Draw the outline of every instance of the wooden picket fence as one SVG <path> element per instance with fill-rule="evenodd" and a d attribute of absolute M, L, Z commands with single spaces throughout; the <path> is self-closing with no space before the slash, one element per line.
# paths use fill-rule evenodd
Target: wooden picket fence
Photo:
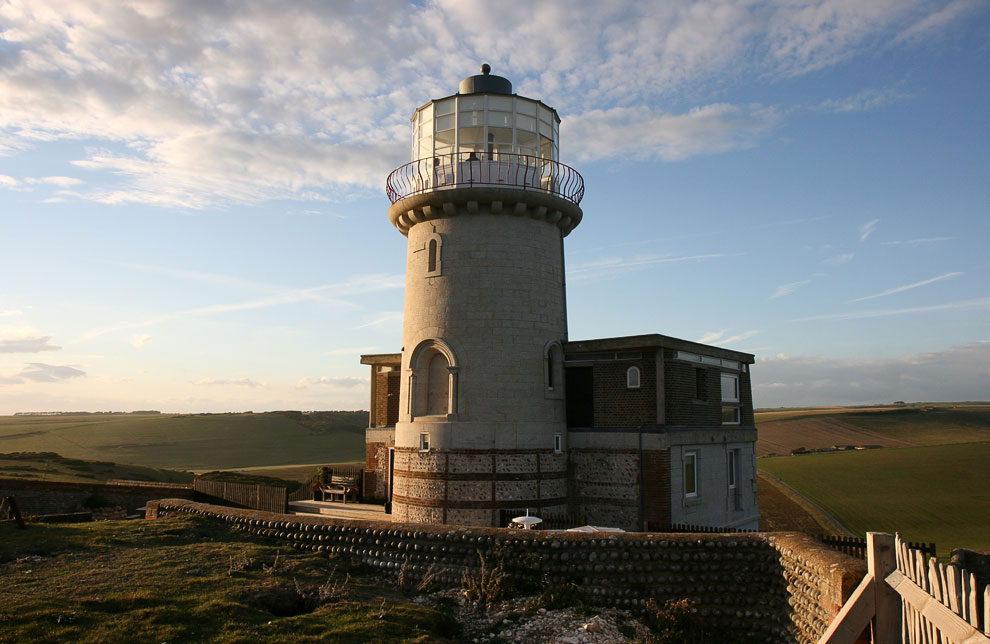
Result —
<path fill-rule="evenodd" d="M 866 559 L 866 552 L 867 540 L 864 538 L 829 535 L 820 535 L 816 538 L 826 545 L 842 553 L 864 560 Z M 930 557 L 936 557 L 936 543 L 907 542 L 908 547 L 918 550 Z"/>
<path fill-rule="evenodd" d="M 887 533 L 867 533 L 867 574 L 817 644 L 854 644 L 868 628 L 875 644 L 990 644 L 990 585 L 979 591 L 975 576 L 954 565 L 943 565 L 919 550 L 911 548 L 910 544 Z"/>
<path fill-rule="evenodd" d="M 327 466 L 328 472 L 326 480 L 330 480 L 334 476 L 339 476 L 352 477 L 357 479 L 359 487 L 358 498 L 361 499 L 364 497 L 364 468 L 359 466 Z M 294 492 L 288 496 L 288 501 L 308 501 L 317 499 L 317 495 L 307 481 Z"/>
<path fill-rule="evenodd" d="M 202 479 L 198 478 L 193 481 L 193 488 L 196 495 L 196 500 L 206 502 L 276 513 L 287 513 L 287 490 L 283 487 L 273 487 Z"/>
<path fill-rule="evenodd" d="M 669 524 L 664 528 L 656 531 L 662 532 L 679 533 L 698 533 L 711 534 L 734 533 L 749 533 L 756 532 L 756 530 L 741 530 L 734 528 L 705 526 L 689 524 Z"/>

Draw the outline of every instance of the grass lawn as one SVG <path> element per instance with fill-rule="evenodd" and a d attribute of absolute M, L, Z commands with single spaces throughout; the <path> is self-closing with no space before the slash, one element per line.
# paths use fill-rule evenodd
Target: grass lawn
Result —
<path fill-rule="evenodd" d="M 867 531 L 899 532 L 907 540 L 937 543 L 939 558 L 947 558 L 952 547 L 963 547 L 984 550 L 990 549 L 990 442 L 893 449 L 888 449 L 767 458 L 758 459 L 757 467 L 775 475 L 818 504 L 852 532 L 862 535 Z"/>
<path fill-rule="evenodd" d="M 177 483 L 190 483 L 194 476 L 191 472 L 161 469 L 137 465 L 120 464 L 109 462 L 66 458 L 50 452 L 42 453 L 20 452 L 11 454 L 0 453 L 0 478 L 19 478 L 37 481 L 64 481 L 82 483 L 104 482 L 110 479 L 120 479 Z"/>
<path fill-rule="evenodd" d="M 331 642 L 349 643 L 458 642 L 458 624 L 437 610 L 413 603 L 405 592 L 352 561 L 269 546 L 220 525 L 188 516 L 159 521 L 130 521 L 56 525 L 30 524 L 27 530 L 18 530 L 11 524 L 0 524 L 0 644 L 19 642 L 148 642 Z"/>
<path fill-rule="evenodd" d="M 367 425 L 367 412 L 322 412 L 312 415 L 287 412 L 255 414 L 140 415 L 22 416 L 0 417 L 0 452 L 56 452 L 65 457 L 122 463 L 132 463 L 162 468 L 190 470 L 210 470 L 257 466 L 286 465 L 301 463 L 359 461 L 364 459 L 364 430 Z"/>

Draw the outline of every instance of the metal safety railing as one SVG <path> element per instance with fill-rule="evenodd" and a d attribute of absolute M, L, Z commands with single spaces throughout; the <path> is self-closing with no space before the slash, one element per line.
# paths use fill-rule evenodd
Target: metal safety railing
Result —
<path fill-rule="evenodd" d="M 457 152 L 422 158 L 397 168 L 388 177 L 386 183 L 386 194 L 393 204 L 407 197 L 432 191 L 459 187 L 488 186 L 547 192 L 577 204 L 582 200 L 584 193 L 583 177 L 574 169 L 562 163 L 534 156 L 499 153 L 487 154 L 479 152 Z"/>

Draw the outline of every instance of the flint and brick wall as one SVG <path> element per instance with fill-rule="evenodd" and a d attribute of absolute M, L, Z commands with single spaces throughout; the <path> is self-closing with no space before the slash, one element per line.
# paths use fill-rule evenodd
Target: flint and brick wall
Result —
<path fill-rule="evenodd" d="M 33 516 L 70 513 L 84 510 L 83 502 L 92 495 L 100 495 L 110 503 L 132 511 L 145 505 L 148 500 L 166 497 L 183 497 L 191 499 L 194 493 L 191 485 L 177 484 L 142 484 L 138 485 L 81 483 L 50 481 L 34 481 L 23 479 L 0 479 L 0 498 L 7 496 L 14 496 L 21 514 Z"/>
<path fill-rule="evenodd" d="M 577 533 L 390 523 L 281 515 L 200 504 L 178 498 L 149 502 L 146 516 L 151 520 L 185 513 L 225 522 L 237 529 L 301 549 L 359 557 L 365 563 L 393 576 L 403 569 L 407 578 L 419 579 L 428 571 L 439 572 L 438 582 L 458 586 L 464 573 L 477 573 L 483 558 L 489 568 L 500 558 L 511 576 L 531 580 L 548 576 L 553 583 L 574 583 L 586 604 L 636 610 L 644 608 L 647 600 L 692 599 L 701 614 L 725 632 L 747 634 L 758 641 L 808 643 L 816 641 L 825 630 L 827 620 L 848 597 L 865 574 L 865 563 L 826 548 L 806 535 L 783 533 L 735 535 L 708 535 L 637 533 Z"/>

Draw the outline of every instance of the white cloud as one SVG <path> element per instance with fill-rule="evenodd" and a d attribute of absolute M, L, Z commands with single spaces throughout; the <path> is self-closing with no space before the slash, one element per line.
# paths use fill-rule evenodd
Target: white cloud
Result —
<path fill-rule="evenodd" d="M 59 350 L 62 348 L 52 343 L 52 336 L 43 334 L 32 327 L 20 325 L 0 325 L 0 354 L 19 353 L 34 353 Z M 8 312 L 14 314 L 20 312 Z"/>
<path fill-rule="evenodd" d="M 825 320 L 867 319 L 928 312 L 952 310 L 975 310 L 990 309 L 990 298 L 978 298 L 975 299 L 953 302 L 943 304 L 895 309 L 886 309 L 867 311 L 839 313 L 811 316 L 793 319 L 792 322 Z"/>
<path fill-rule="evenodd" d="M 653 108 L 664 99 L 721 90 L 739 82 L 740 73 L 772 80 L 806 74 L 877 50 L 878 46 L 899 39 L 941 38 L 980 2 L 957 1 L 938 9 L 925 0 L 810 0 L 793 3 L 732 3 L 719 0 L 672 0 L 660 3 L 546 0 L 537 6 L 510 5 L 494 12 L 485 0 L 437 0 L 433 2 L 196 4 L 173 0 L 136 4 L 102 1 L 37 0 L 2 6 L 3 73 L 0 77 L 0 154 L 16 154 L 32 146 L 71 138 L 92 145 L 75 166 L 115 175 L 115 181 L 59 196 L 111 204 L 144 203 L 192 209 L 281 198 L 319 201 L 378 191 L 381 177 L 405 160 L 409 115 L 425 98 L 450 94 L 471 70 L 464 61 L 488 59 L 499 73 L 514 79 L 516 90 L 570 109 L 564 135 L 582 159 L 627 155 L 672 160 L 755 145 L 782 117 L 775 106 L 723 104 L 701 95 L 696 108 L 673 114 Z M 55 178 L 52 186 L 79 186 L 72 178 Z M 866 94 L 852 102 L 866 107 L 877 101 Z M 15 187 L 9 176 L 0 186 Z M 609 146 L 593 143 L 591 134 Z"/>
<path fill-rule="evenodd" d="M 365 347 L 350 347 L 333 349 L 328 351 L 323 355 L 332 356 L 336 356 L 340 355 L 349 356 L 353 356 L 365 354 L 370 354 L 378 351 L 378 348 L 374 346 L 367 346 Z"/>
<path fill-rule="evenodd" d="M 951 348 L 943 351 L 908 355 L 892 359 L 876 360 L 833 359 L 802 356 L 783 356 L 759 360 L 752 370 L 754 400 L 758 407 L 820 405 L 841 405 L 892 402 L 896 400 L 915 401 L 944 401 L 985 400 L 990 389 L 990 343 L 977 342 Z"/>
<path fill-rule="evenodd" d="M 19 310 L 7 310 L 5 311 L 0 311 L 0 317 L 7 317 L 23 315 L 23 311 Z"/>
<path fill-rule="evenodd" d="M 727 331 L 726 329 L 722 329 L 724 330 L 708 332 L 695 341 L 699 343 L 704 344 L 713 342 L 723 337 Z"/>
<path fill-rule="evenodd" d="M 695 108 L 684 114 L 668 114 L 645 106 L 635 107 L 616 107 L 604 110 L 594 110 L 566 119 L 561 125 L 563 144 L 569 150 L 574 150 L 576 159 L 584 161 L 615 157 L 627 157 L 676 161 L 697 155 L 716 154 L 738 148 L 753 147 L 779 121 L 780 115 L 775 109 L 757 105 L 739 106 L 724 104 L 716 104 Z"/>
<path fill-rule="evenodd" d="M 759 330 L 750 330 L 711 343 L 719 346 L 743 341 L 759 333 Z"/>
<path fill-rule="evenodd" d="M 876 89 L 865 89 L 854 95 L 843 98 L 826 100 L 819 104 L 816 109 L 826 112 L 843 113 L 865 111 L 879 108 L 909 98 L 906 93 L 895 87 L 888 87 Z"/>
<path fill-rule="evenodd" d="M 710 253 L 708 254 L 677 256 L 662 256 L 652 255 L 627 258 L 617 257 L 608 257 L 567 268 L 567 281 L 578 281 L 611 277 L 615 274 L 641 270 L 660 264 L 716 259 L 742 256 L 746 253 Z"/>
<path fill-rule="evenodd" d="M 880 219 L 873 219 L 859 227 L 858 231 L 859 233 L 859 241 L 863 242 L 873 233 L 880 221 Z"/>
<path fill-rule="evenodd" d="M 303 389 L 312 386 L 319 386 L 337 390 L 344 389 L 362 389 L 367 387 L 369 383 L 369 379 L 365 378 L 343 376 L 322 376 L 318 378 L 307 377 L 301 378 L 295 385 L 297 389 Z"/>
<path fill-rule="evenodd" d="M 854 258 L 855 254 L 853 253 L 844 253 L 824 259 L 821 263 L 828 265 L 840 265 L 848 263 Z"/>
<path fill-rule="evenodd" d="M 774 292 L 769 299 L 775 299 L 793 294 L 798 288 L 811 282 L 809 278 L 808 280 L 804 280 L 787 283 L 777 286 Z"/>
<path fill-rule="evenodd" d="M 131 345 L 136 348 L 140 348 L 151 342 L 152 336 L 145 334 L 134 334 L 131 339 Z"/>
<path fill-rule="evenodd" d="M 19 185 L 19 181 L 13 177 L 6 175 L 0 174 L 0 187 L 13 188 Z"/>
<path fill-rule="evenodd" d="M 268 387 L 268 382 L 258 381 L 248 378 L 204 378 L 192 383 L 199 386 L 231 386 L 255 389 L 264 389 Z"/>
<path fill-rule="evenodd" d="M 376 315 L 369 321 L 360 325 L 353 327 L 355 329 L 359 329 L 383 326 L 399 322 L 401 322 L 403 318 L 403 312 L 399 311 L 391 311 L 387 312 L 383 312 Z"/>
<path fill-rule="evenodd" d="M 935 243 L 937 242 L 954 240 L 956 237 L 933 237 L 929 238 L 920 238 L 908 240 L 897 240 L 880 242 L 881 245 L 886 245 L 890 246 L 899 245 L 904 245 L 917 246 L 922 244 Z"/>
<path fill-rule="evenodd" d="M 26 363 L 25 367 L 20 373 L 18 377 L 36 382 L 56 382 L 73 378 L 85 376 L 85 372 L 75 367 L 67 365 L 53 365 L 42 363 Z"/>
<path fill-rule="evenodd" d="M 46 176 L 48 177 L 34 178 L 30 178 L 24 179 L 25 183 L 36 184 L 44 184 L 53 185 L 61 187 L 68 187 L 78 185 L 84 183 L 83 180 L 77 178 L 64 176 Z"/>
<path fill-rule="evenodd" d="M 874 299 L 902 292 L 930 284 L 944 280 L 961 276 L 965 274 L 961 272 L 951 272 L 939 276 L 918 282 L 885 290 L 879 293 L 850 300 L 848 303 L 851 303 Z"/>

